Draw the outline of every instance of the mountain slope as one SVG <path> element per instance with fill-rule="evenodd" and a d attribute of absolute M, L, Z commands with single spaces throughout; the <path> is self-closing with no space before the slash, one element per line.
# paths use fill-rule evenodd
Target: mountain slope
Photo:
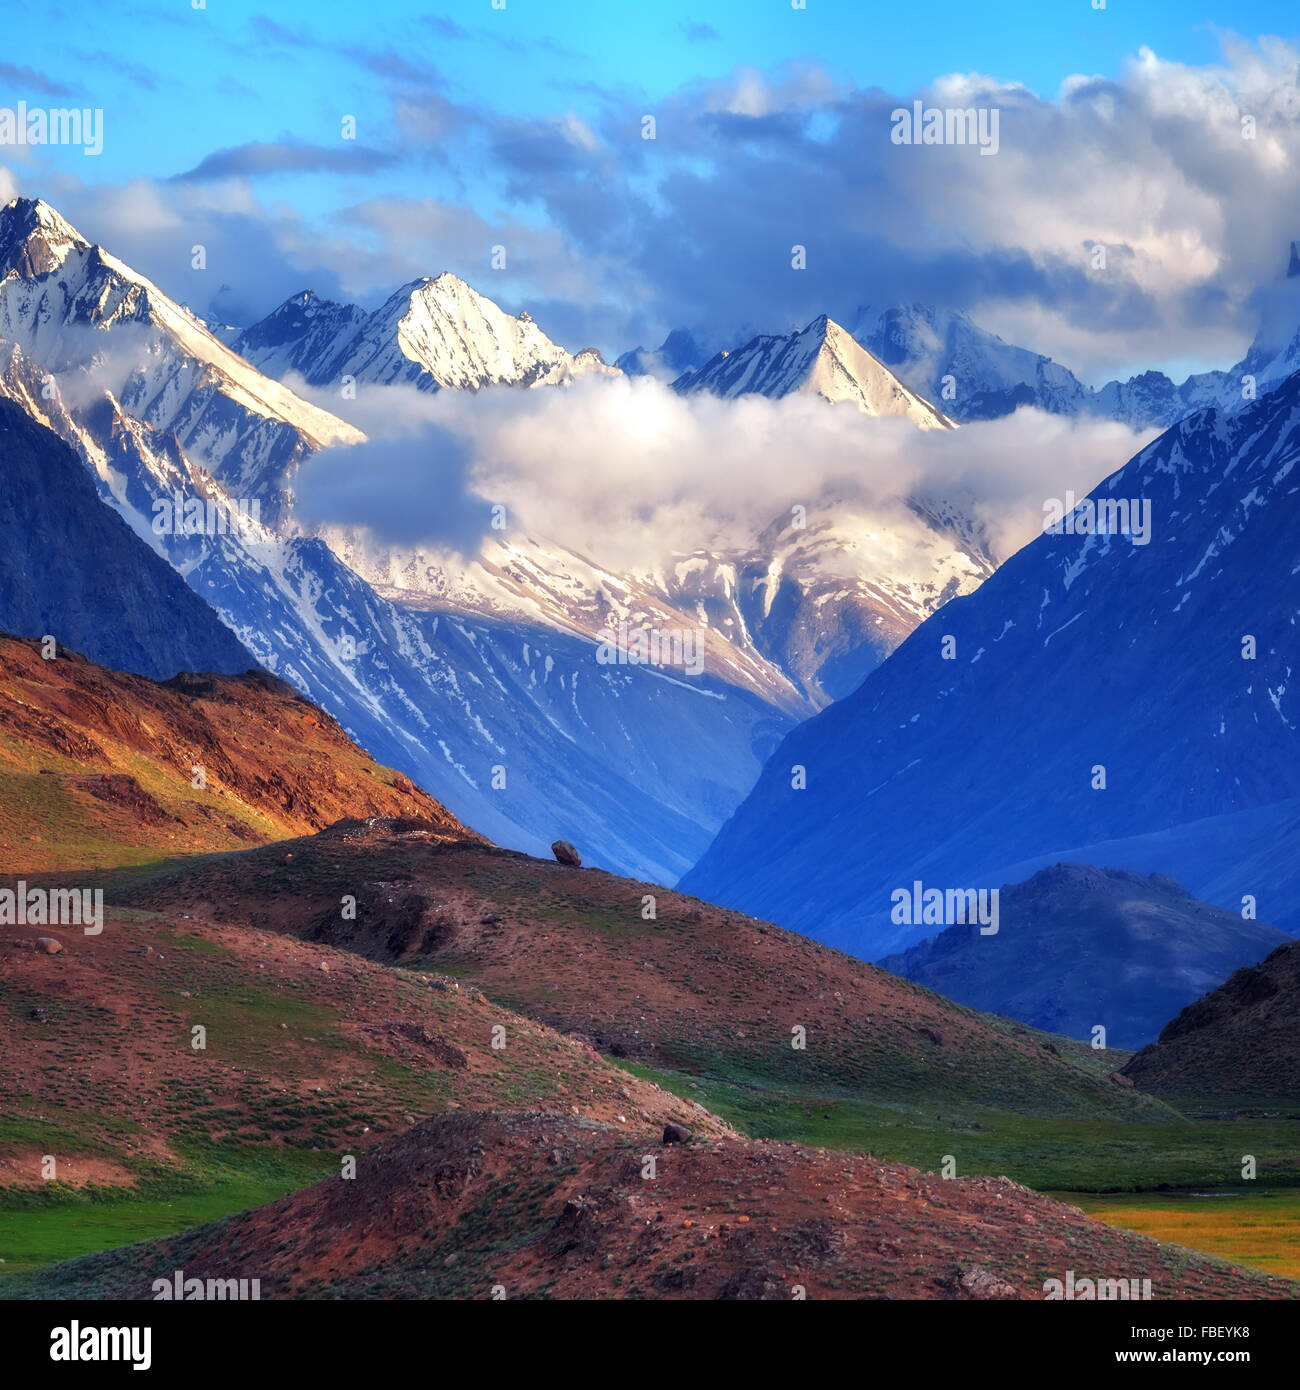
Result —
<path fill-rule="evenodd" d="M 37 643 L 0 637 L 0 861 L 13 870 L 54 870 L 71 864 L 102 869 L 134 860 L 242 847 L 317 830 L 345 816 L 413 817 L 449 838 L 478 839 L 422 790 L 367 757 L 324 712 L 264 671 L 234 677 L 183 672 L 161 683 L 98 666 L 71 652 L 45 660 Z"/>
<path fill-rule="evenodd" d="M 1258 964 L 1240 969 L 1221 985 L 1187 1007 L 1162 1030 L 1157 1041 L 1140 1052 L 1122 1069 L 1140 1088 L 1159 1095 L 1248 1098 L 1254 1102 L 1280 1100 L 1293 1105 L 1300 1097 L 1300 941 L 1279 946 Z"/>
<path fill-rule="evenodd" d="M 951 429 L 953 423 L 926 400 L 913 393 L 841 327 L 823 315 L 790 336 L 757 336 L 736 352 L 721 351 L 697 370 L 686 372 L 671 384 L 680 395 L 703 391 L 725 397 L 759 394 L 777 399 L 794 392 L 816 394 L 833 403 L 849 402 L 866 415 L 904 417 L 921 429 Z"/>
<path fill-rule="evenodd" d="M 126 414 L 161 433 L 171 434 L 190 459 L 218 478 L 232 496 L 259 499 L 269 520 L 277 515 L 293 473 L 309 453 L 323 444 L 356 442 L 362 437 L 356 430 L 255 371 L 146 279 L 82 236 L 41 200 L 13 199 L 0 213 L 0 335 L 51 374 L 55 388 L 79 398 L 88 390 L 113 394 Z"/>
<path fill-rule="evenodd" d="M 651 885 L 485 847 L 430 843 L 377 824 L 160 869 L 114 889 L 110 901 L 217 924 L 241 923 L 332 945 L 381 961 L 444 970 L 515 1010 L 564 1032 L 580 1032 L 607 1053 L 678 1071 L 738 1074 L 750 1083 L 869 1098 L 873 1103 L 1055 1115 L 1159 1121 L 1149 1102 L 1108 1080 L 1087 1048 L 1078 1051 L 968 1009 L 798 935 Z M 357 896 L 357 920 L 343 920 L 338 904 L 347 891 Z M 805 1029 L 804 1048 L 791 1045 L 795 1024 Z M 277 893 L 268 901 L 263 885 L 273 875 Z"/>
<path fill-rule="evenodd" d="M 50 635 L 60 644 L 87 653 L 106 664 L 161 678 L 187 668 L 240 673 L 256 663 L 203 600 L 116 514 L 103 506 L 83 464 L 60 438 L 34 421 L 12 401 L 0 397 L 0 574 L 0 630 L 38 638 Z"/>
<path fill-rule="evenodd" d="M 1098 1024 L 1105 1028 L 1105 1046 L 1131 1050 L 1151 1041 L 1171 1014 L 1240 967 L 1253 964 L 1288 938 L 1273 928 L 1197 901 L 1171 879 L 1074 864 L 1058 864 L 1023 883 L 1000 888 L 998 931 L 981 936 L 979 925 L 954 925 L 901 954 L 883 958 L 878 965 L 970 1007 L 1015 1018 L 1041 1029 L 1088 1041 Z"/>
<path fill-rule="evenodd" d="M 1006 866 L 1063 859 L 1138 867 L 1113 852 L 1116 842 L 1141 841 L 1144 869 L 1174 876 L 1199 897 L 1239 911 L 1248 896 L 1275 925 L 1300 928 L 1300 870 L 1295 859 L 1266 851 L 1292 833 L 1300 787 L 1291 656 L 1299 597 L 1295 534 L 1300 497 L 1300 376 L 1237 414 L 1203 411 L 1168 431 L 1096 490 L 1094 499 L 1150 503 L 1148 545 L 1119 534 L 1043 534 L 1008 561 L 975 594 L 955 600 L 918 630 L 850 696 L 798 728 L 776 753 L 753 791 L 682 886 L 875 958 L 916 942 L 925 927 L 891 922 L 891 892 L 918 879 L 940 888 L 993 887 L 1007 880 Z M 1204 836 L 1196 824 L 1212 816 L 1230 833 Z"/>
<path fill-rule="evenodd" d="M 246 926 L 198 927 L 193 919 L 118 910 L 109 905 L 98 936 L 60 928 L 7 925 L 0 941 L 0 1019 L 6 1062 L 0 1073 L 0 1201 L 6 1264 L 0 1267 L 0 1299 L 12 1295 L 15 1265 L 43 1265 L 67 1251 L 79 1253 L 175 1231 L 256 1205 L 329 1175 L 337 1182 L 343 1155 L 358 1155 L 431 1115 L 468 1110 L 530 1110 L 544 1105 L 646 1137 L 678 1122 L 701 1134 L 726 1135 L 731 1129 L 696 1104 L 632 1076 L 579 1039 L 564 1037 L 444 977 L 396 970 L 314 944 L 271 938 Z M 54 935 L 65 948 L 54 956 L 32 948 L 38 936 Z M 491 1045 L 497 1027 L 509 1037 L 506 1057 Z M 194 1028 L 206 1029 L 201 1049 L 190 1046 Z M 57 1183 L 48 1181 L 47 1154 L 57 1162 Z"/>

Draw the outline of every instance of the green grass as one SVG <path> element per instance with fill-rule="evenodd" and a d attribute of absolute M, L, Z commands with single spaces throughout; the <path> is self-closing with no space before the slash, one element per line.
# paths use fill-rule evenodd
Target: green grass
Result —
<path fill-rule="evenodd" d="M 56 1184 L 6 1194 L 0 1212 L 0 1298 L 18 1292 L 27 1281 L 7 1281 L 49 1263 L 142 1240 L 175 1234 L 193 1227 L 274 1200 L 338 1171 L 337 1156 L 280 1149 L 183 1145 L 183 1168 L 178 1172 L 146 1179 L 133 1188 L 69 1189 Z"/>
<path fill-rule="evenodd" d="M 1025 1114 L 965 1107 L 941 1097 L 919 1097 L 913 1105 L 871 1103 L 851 1094 L 798 1089 L 774 1090 L 740 1077 L 693 1076 L 620 1060 L 625 1069 L 679 1095 L 695 1100 L 751 1137 L 798 1141 L 812 1146 L 867 1151 L 877 1158 L 938 1172 L 946 1154 L 955 1158 L 957 1176 L 1000 1175 L 1039 1189 L 1106 1192 L 1226 1186 L 1239 1178 L 1242 1154 L 1256 1155 L 1260 1182 L 1273 1187 L 1300 1186 L 1300 1121 L 1277 1116 L 1228 1121 L 1192 1120 L 1162 1106 L 1157 1123 Z"/>

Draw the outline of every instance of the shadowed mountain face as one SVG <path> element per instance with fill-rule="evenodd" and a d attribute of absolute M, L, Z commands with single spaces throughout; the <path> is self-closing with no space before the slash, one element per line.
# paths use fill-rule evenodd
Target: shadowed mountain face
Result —
<path fill-rule="evenodd" d="M 0 585 L 0 630 L 38 638 L 49 636 L 108 665 L 162 679 L 187 668 L 235 674 L 257 663 L 213 611 L 116 513 L 102 504 L 86 468 L 65 443 L 12 402 L 0 397 Z"/>
<path fill-rule="evenodd" d="M 1132 1049 L 1151 1041 L 1173 1012 L 1240 966 L 1252 964 L 1288 938 L 1272 927 L 1198 901 L 1170 878 L 1075 864 L 1060 864 L 1037 873 L 1029 881 L 1000 889 L 998 931 L 981 934 L 980 924 L 952 926 L 903 953 L 882 959 L 880 966 L 970 1007 L 1015 1018 L 1035 1027 L 1089 1041 L 1096 1026 L 1105 1028 L 1104 1046 Z"/>
<path fill-rule="evenodd" d="M 1237 970 L 1226 982 L 1188 1006 L 1162 1030 L 1157 1042 L 1143 1049 L 1123 1070 L 1141 1088 L 1159 1095 L 1227 1097 L 1282 1100 L 1292 1104 L 1300 1099 L 1300 942 L 1287 942 L 1257 964 Z"/>
<path fill-rule="evenodd" d="M 1197 896 L 1237 911 L 1253 898 L 1258 916 L 1285 928 L 1300 926 L 1300 857 L 1286 851 L 1296 840 L 1300 769 L 1293 662 L 1300 586 L 1297 522 L 1300 517 L 1300 380 L 1300 375 L 1234 416 L 1204 411 L 1168 431 L 1096 490 L 1087 506 L 1126 504 L 1129 535 L 1113 525 L 1042 535 L 1004 564 L 975 594 L 956 599 L 917 630 L 855 693 L 796 729 L 771 758 L 755 788 L 683 883 L 685 888 L 871 957 L 905 948 L 927 934 L 924 925 L 891 922 L 891 893 L 918 880 L 937 888 L 991 888 L 1066 858 L 1170 874 Z"/>

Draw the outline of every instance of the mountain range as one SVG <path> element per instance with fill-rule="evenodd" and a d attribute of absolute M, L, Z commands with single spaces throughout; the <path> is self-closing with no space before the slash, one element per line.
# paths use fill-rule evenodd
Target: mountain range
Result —
<path fill-rule="evenodd" d="M 932 932 L 890 906 L 892 893 L 917 881 L 943 889 L 995 888 L 1062 859 L 1171 875 L 1203 901 L 1299 930 L 1300 775 L 1292 678 L 1297 572 L 1293 529 L 1300 500 L 1300 375 L 1238 411 L 1202 410 L 1165 432 L 1043 534 L 1007 561 L 975 593 L 955 599 L 922 625 L 853 693 L 793 730 L 683 886 L 686 890 L 768 917 L 870 958 L 905 949 Z"/>
<path fill-rule="evenodd" d="M 693 364 L 683 340 L 612 370 L 591 350 L 572 354 L 449 274 L 411 282 L 373 313 L 300 294 L 251 330 L 208 326 L 38 202 L 0 209 L 1 618 L 25 637 L 0 637 L 0 852 L 41 891 L 103 884 L 107 929 L 94 935 L 12 921 L 0 941 L 0 1010 L 13 1041 L 0 1082 L 0 1194 L 6 1218 L 4 1294 L 146 1298 L 158 1271 L 261 1277 L 276 1296 L 468 1297 L 501 1278 L 521 1295 L 699 1297 L 1038 1298 L 1065 1267 L 1136 1270 L 1168 1296 L 1288 1296 L 1293 1285 L 1104 1227 L 1033 1191 L 1234 1180 L 1241 1142 L 1273 1173 L 1294 1165 L 1290 1129 L 1272 1112 L 1246 1132 L 1203 1129 L 1194 1105 L 1288 1098 L 1267 1076 L 1295 1059 L 1293 946 L 1262 918 L 1295 929 L 1300 813 L 1291 674 L 1300 374 L 1231 410 L 1215 405 L 1184 418 L 1005 564 L 959 497 L 903 495 L 870 506 L 827 495 L 797 529 L 781 516 L 752 538 L 622 570 L 520 528 L 460 562 L 339 524 L 302 529 L 294 499 L 322 450 L 362 449 L 367 440 L 319 403 L 348 383 L 433 391 L 627 390 L 616 374 L 667 373 L 680 396 L 817 397 L 843 421 L 958 440 L 962 413 L 948 414 L 829 317 Z M 706 659 L 699 673 L 598 659 L 609 626 L 697 629 Z M 1068 400 L 1061 374 L 963 328 L 987 411 L 1006 409 L 1022 375 Z M 926 887 L 1006 895 L 994 934 L 908 911 Z M 97 1221 L 68 1223 L 71 1263 L 50 1269 L 49 1216 L 91 1197 Z M 38 1184 L 53 1153 L 63 1182 L 52 1196 Z M 338 1181 L 340 1155 L 360 1164 L 361 1183 Z"/>
<path fill-rule="evenodd" d="M 336 386 L 344 377 L 438 389 L 546 388 L 615 369 L 555 345 L 524 312 L 513 317 L 450 274 L 408 283 L 374 313 L 301 294 L 234 339 L 241 357 L 149 281 L 82 237 L 47 204 L 18 198 L 0 211 L 0 392 L 73 447 L 108 505 L 214 609 L 236 644 L 194 664 L 234 671 L 246 653 L 321 704 L 366 747 L 432 791 L 463 820 L 504 844 L 537 852 L 557 836 L 581 842 L 592 862 L 667 882 L 689 869 L 750 786 L 780 737 L 831 701 L 848 699 L 914 628 L 988 580 L 999 559 L 967 511 L 945 498 L 899 497 L 882 510 L 829 497 L 800 530 L 779 517 L 749 545 L 681 553 L 666 567 L 622 572 L 527 531 L 488 539 L 470 560 L 392 545 L 337 523 L 305 535 L 292 519 L 295 478 L 321 448 L 360 444 L 361 432 L 256 368 Z M 761 336 L 674 379 L 680 394 L 811 394 L 923 428 L 949 430 L 952 422 L 825 315 L 791 336 Z M 631 629 L 697 630 L 705 653 L 703 677 L 595 660 L 603 634 L 622 621 Z M 259 511 L 224 534 L 191 534 L 150 524 L 179 492 L 232 517 Z M 157 676 L 181 664 L 163 647 L 152 666 L 143 655 L 99 644 L 81 628 L 66 625 L 59 640 Z M 52 539 L 35 526 L 22 533 L 25 573 Z M 55 624 L 15 605 L 12 627 L 29 635 Z M 1109 837 L 1094 860 L 1125 867 Z M 1046 847 L 1049 856 L 1085 847 L 1078 839 Z"/>
<path fill-rule="evenodd" d="M 884 514 L 827 505 L 799 532 L 776 522 L 747 549 L 683 554 L 667 569 L 625 574 L 526 533 L 489 541 L 476 559 L 456 565 L 410 548 L 376 547 L 344 526 L 307 536 L 288 522 L 296 474 L 322 447 L 360 443 L 360 432 L 257 370 L 146 279 L 85 240 L 47 204 L 17 199 L 0 213 L 5 357 L 0 389 L 71 445 L 89 467 L 105 500 L 202 595 L 256 660 L 326 707 L 362 743 L 438 794 L 460 817 L 506 844 L 537 851 L 558 835 L 581 842 L 593 862 L 669 880 L 689 868 L 791 722 L 848 690 L 920 619 L 991 572 L 995 561 L 975 529 L 939 508 L 897 504 Z M 512 318 L 449 275 L 411 285 L 373 316 L 299 295 L 235 342 L 271 369 L 315 378 L 337 382 L 339 373 L 433 387 L 561 384 L 595 363 L 555 347 L 524 314 Z M 701 680 L 638 666 L 602 667 L 594 660 L 602 632 L 616 624 L 701 632 L 707 673 Z M 231 515 L 256 502 L 259 516 L 225 535 L 158 531 L 151 522 L 179 491 Z M 866 355 L 842 341 L 843 350 L 870 369 Z M 609 795 L 589 796 L 591 781 L 609 784 Z"/>
<path fill-rule="evenodd" d="M 781 703 L 707 672 L 694 681 L 642 666 L 601 666 L 593 636 L 551 623 L 528 596 L 504 618 L 489 605 L 456 614 L 393 603 L 380 595 L 319 539 L 280 528 L 297 469 L 324 445 L 360 442 L 361 433 L 256 371 L 153 285 L 86 241 L 46 204 L 16 199 L 0 212 L 0 335 L 5 339 L 0 391 L 79 454 L 105 502 L 208 603 L 236 639 L 194 664 L 230 671 L 257 664 L 280 675 L 323 706 L 364 746 L 440 796 L 462 819 L 507 844 L 539 851 L 558 836 L 581 842 L 591 861 L 669 879 L 686 869 L 749 782 L 803 700 L 781 676 Z M 173 674 L 178 665 L 162 650 L 155 665 L 87 639 L 82 627 L 46 621 L 14 606 L 19 633 L 55 637 L 155 675 Z M 58 522 L 42 514 L 14 535 L 14 560 L 25 574 L 38 574 Z M 194 534 L 164 521 L 177 494 L 215 508 L 223 523 Z"/>
<path fill-rule="evenodd" d="M 1094 388 L 1084 385 L 1072 371 L 1042 354 L 1010 344 L 973 321 L 966 313 L 921 303 L 859 307 L 851 329 L 854 338 L 916 393 L 938 404 L 955 421 L 996 419 L 1026 405 L 1065 416 L 1093 416 L 1120 421 L 1134 428 L 1166 428 L 1194 411 L 1214 406 L 1229 412 L 1268 392 L 1300 368 L 1300 301 L 1296 243 L 1292 243 L 1285 281 L 1267 287 L 1262 297 L 1262 325 L 1246 355 L 1230 368 L 1193 374 L 1177 384 L 1163 372 L 1150 370 Z"/>

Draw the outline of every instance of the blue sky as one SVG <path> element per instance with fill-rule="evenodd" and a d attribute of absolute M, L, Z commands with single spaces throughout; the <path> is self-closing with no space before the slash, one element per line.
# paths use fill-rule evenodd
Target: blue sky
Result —
<path fill-rule="evenodd" d="M 1256 0 L 1249 8 L 1194 0 L 1113 0 L 1100 12 L 1087 0 L 1006 0 L 986 5 L 940 0 L 919 7 L 868 0 L 812 0 L 798 12 L 785 0 L 508 0 L 504 10 L 491 9 L 491 0 L 452 1 L 438 8 L 387 0 L 364 6 L 320 4 L 317 0 L 215 0 L 202 12 L 184 4 L 47 4 L 42 0 L 11 0 L 9 65 L 46 75 L 72 95 L 110 107 L 115 134 L 94 174 L 97 178 L 168 177 L 193 168 L 217 146 L 235 146 L 280 135 L 312 143 L 333 137 L 341 105 L 359 115 L 362 139 L 379 134 L 389 117 L 383 72 L 366 68 L 361 49 L 429 67 L 456 99 L 524 118 L 570 108 L 589 118 L 599 112 L 602 92 L 643 92 L 652 103 L 697 80 L 722 77 L 740 65 L 770 71 L 789 61 L 812 60 L 856 85 L 909 94 L 942 73 L 976 71 L 1050 95 L 1071 73 L 1117 75 L 1122 60 L 1145 45 L 1169 60 L 1202 65 L 1218 57 L 1216 33 L 1238 28 L 1248 13 L 1250 34 L 1300 35 L 1300 12 L 1290 0 Z M 4 85 L 16 100 L 25 85 L 7 73 Z"/>
<path fill-rule="evenodd" d="M 365 6 L 247 0 L 113 5 L 8 0 L 0 101 L 102 106 L 106 148 L 97 160 L 70 149 L 30 152 L 8 164 L 17 189 L 43 195 L 178 297 L 242 322 L 305 286 L 373 304 L 406 278 L 451 268 L 514 311 L 526 304 L 557 339 L 616 352 L 683 323 L 718 342 L 901 296 L 944 301 L 1094 377 L 1150 365 L 1217 365 L 1251 336 L 1255 293 L 1300 223 L 1288 210 L 1296 6 L 1263 0 L 1245 10 L 1214 0 L 1111 0 L 1099 11 L 1088 0 L 902 5 L 852 0 L 717 0 L 707 3 L 554 0 L 448 3 L 435 10 L 388 0 Z M 1003 106 L 1003 160 L 911 162 L 887 145 L 888 110 L 953 74 L 979 75 L 961 98 Z M 1249 179 L 1239 167 L 1215 82 L 1241 110 L 1263 108 L 1281 156 L 1252 147 Z M 1040 192 L 1077 159 L 1092 201 L 1063 188 L 1060 227 Z M 1114 275 L 1100 284 L 1076 264 L 1090 238 L 1114 246 Z M 1261 200 L 1257 219 L 1212 206 L 1216 181 Z M 809 276 L 792 281 L 787 258 L 794 242 L 811 246 Z M 190 271 L 188 248 L 196 238 L 212 249 L 206 279 Z M 1095 92 L 1062 100 L 1062 83 L 1077 74 L 1099 79 Z M 490 279 L 486 267 L 494 244 L 512 251 L 508 272 Z M 660 122 L 654 147 L 636 138 L 644 113 Z M 1115 102 L 1139 112 L 1134 132 L 1114 119 Z M 1247 55 L 1225 51 L 1248 18 Z M 356 141 L 339 138 L 342 115 L 356 116 Z M 1126 207 L 1111 187 L 1146 190 Z M 1225 169 L 1203 167 L 1207 143 Z M 951 194 L 938 199 L 920 170 Z"/>

